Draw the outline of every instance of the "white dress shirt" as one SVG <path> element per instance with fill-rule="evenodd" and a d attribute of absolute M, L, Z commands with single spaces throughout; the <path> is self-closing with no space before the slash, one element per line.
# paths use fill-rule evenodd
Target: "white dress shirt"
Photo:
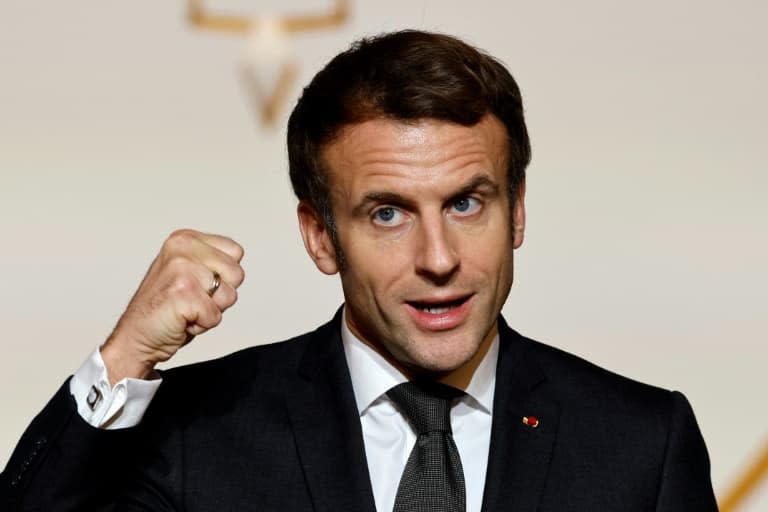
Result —
<path fill-rule="evenodd" d="M 100 349 L 96 348 L 73 376 L 70 382 L 70 392 L 75 399 L 79 414 L 86 422 L 95 427 L 109 429 L 129 428 L 138 425 L 161 383 L 160 377 L 150 380 L 124 378 L 111 387 L 106 367 L 100 353 Z"/>
<path fill-rule="evenodd" d="M 350 331 L 344 317 L 341 334 L 364 438 L 364 444 L 376 510 L 389 512 L 393 509 L 399 481 L 418 435 L 385 394 L 390 388 L 408 379 L 373 349 L 355 337 Z M 482 502 L 489 450 L 498 348 L 497 336 L 470 381 L 465 394 L 451 410 L 451 424 L 454 438 L 462 463 L 466 489 L 466 512 L 480 512 Z M 70 381 L 70 392 L 75 398 L 80 416 L 92 426 L 107 429 L 129 428 L 139 423 L 161 383 L 161 379 L 147 380 L 125 378 L 111 388 L 105 365 L 97 348 L 83 364 Z"/>
<path fill-rule="evenodd" d="M 392 366 L 377 352 L 354 336 L 344 320 L 342 324 L 342 339 L 362 428 L 368 468 L 377 512 L 392 511 L 400 478 L 416 441 L 417 434 L 386 394 L 390 388 L 408 380 L 405 376 Z M 451 425 L 455 442 L 461 459 L 466 487 L 466 512 L 480 512 L 482 502 L 489 450 L 498 348 L 497 336 L 473 376 L 466 390 L 466 394 L 451 410 Z"/>

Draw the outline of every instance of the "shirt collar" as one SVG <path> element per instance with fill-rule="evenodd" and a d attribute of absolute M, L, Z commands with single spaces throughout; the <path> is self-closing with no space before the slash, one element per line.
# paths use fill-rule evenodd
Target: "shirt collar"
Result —
<path fill-rule="evenodd" d="M 343 312 L 341 327 L 341 335 L 358 411 L 361 417 L 371 405 L 380 398 L 391 388 L 408 380 L 398 369 L 394 367 L 381 355 L 354 335 L 346 324 L 346 307 Z M 469 405 L 488 414 L 492 414 L 496 371 L 499 347 L 499 338 L 498 333 L 492 341 L 491 345 L 474 374 L 466 390 L 467 396 L 464 400 Z"/>

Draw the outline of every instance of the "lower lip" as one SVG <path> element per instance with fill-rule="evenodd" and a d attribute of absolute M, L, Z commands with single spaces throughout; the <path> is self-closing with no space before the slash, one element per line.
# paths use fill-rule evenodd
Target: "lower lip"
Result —
<path fill-rule="evenodd" d="M 451 308 L 444 313 L 434 314 L 406 303 L 405 306 L 410 316 L 419 327 L 425 330 L 438 331 L 453 329 L 463 323 L 469 312 L 472 296 L 459 305 Z"/>

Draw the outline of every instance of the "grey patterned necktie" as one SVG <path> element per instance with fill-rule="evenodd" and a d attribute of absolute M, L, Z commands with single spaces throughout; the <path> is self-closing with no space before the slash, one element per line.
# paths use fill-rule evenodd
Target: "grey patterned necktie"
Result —
<path fill-rule="evenodd" d="M 457 389 L 432 382 L 407 382 L 394 387 L 386 393 L 392 399 L 417 432 L 417 440 L 407 462 L 398 487 L 393 512 L 465 512 L 466 505 L 465 486 L 462 465 L 452 434 L 450 419 L 451 401 L 465 393 Z"/>

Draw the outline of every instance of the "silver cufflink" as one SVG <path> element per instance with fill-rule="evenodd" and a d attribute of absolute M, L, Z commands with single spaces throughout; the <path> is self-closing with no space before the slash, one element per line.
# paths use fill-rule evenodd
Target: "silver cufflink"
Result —
<path fill-rule="evenodd" d="M 90 390 L 87 396 L 86 401 L 91 410 L 94 411 L 103 398 L 102 393 L 95 386 L 91 386 Z"/>

